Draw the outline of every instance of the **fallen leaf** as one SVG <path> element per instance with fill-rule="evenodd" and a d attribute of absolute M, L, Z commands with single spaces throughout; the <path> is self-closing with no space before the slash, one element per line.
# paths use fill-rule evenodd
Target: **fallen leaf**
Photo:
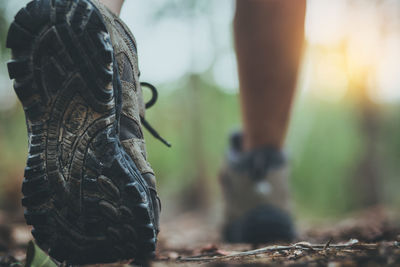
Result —
<path fill-rule="evenodd" d="M 46 253 L 41 250 L 32 240 L 28 244 L 26 260 L 26 267 L 57 267 L 57 266 Z"/>

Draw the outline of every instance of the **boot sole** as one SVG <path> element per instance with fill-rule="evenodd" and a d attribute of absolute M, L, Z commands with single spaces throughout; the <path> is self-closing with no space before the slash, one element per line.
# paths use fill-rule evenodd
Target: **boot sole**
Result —
<path fill-rule="evenodd" d="M 143 178 L 133 162 L 122 148 L 118 137 L 121 102 L 121 87 L 111 42 L 101 14 L 89 0 L 35 0 L 19 11 L 10 27 L 7 39 L 7 47 L 12 49 L 12 59 L 8 64 L 10 78 L 14 80 L 14 89 L 25 111 L 29 142 L 29 151 L 22 189 L 26 223 L 33 226 L 32 234 L 38 245 L 58 261 L 73 264 L 104 263 L 133 258 L 139 262 L 155 256 L 156 236 L 150 193 Z"/>

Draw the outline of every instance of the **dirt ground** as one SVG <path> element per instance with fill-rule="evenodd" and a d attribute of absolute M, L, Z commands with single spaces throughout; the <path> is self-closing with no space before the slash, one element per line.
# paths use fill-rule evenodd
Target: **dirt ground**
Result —
<path fill-rule="evenodd" d="M 262 244 L 255 246 L 244 244 L 232 245 L 221 242 L 215 225 L 207 222 L 202 214 L 194 213 L 186 213 L 164 223 L 159 239 L 157 258 L 148 265 L 155 266 L 272 266 L 327 266 L 331 267 L 342 266 L 400 266 L 400 233 L 399 220 L 388 211 L 380 207 L 375 207 L 356 214 L 344 220 L 320 224 L 300 223 L 298 231 L 298 240 L 290 244 Z M 0 266 L 24 266 L 27 244 L 31 240 L 30 229 L 21 222 L 15 223 L 13 218 L 4 212 L 0 212 Z M 98 266 L 130 266 L 129 262 L 110 265 L 95 265 Z"/>

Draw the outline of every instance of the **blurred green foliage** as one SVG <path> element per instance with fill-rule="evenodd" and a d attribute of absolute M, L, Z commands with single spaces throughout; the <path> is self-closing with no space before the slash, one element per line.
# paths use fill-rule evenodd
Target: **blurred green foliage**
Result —
<path fill-rule="evenodd" d="M 185 78 L 181 85 L 177 85 L 179 89 L 170 93 L 162 93 L 171 91 L 168 85 L 160 86 L 161 95 L 159 104 L 147 113 L 150 121 L 174 144 L 169 150 L 148 135 L 147 139 L 150 161 L 157 172 L 162 195 L 179 200 L 179 195 L 198 179 L 198 174 L 204 175 L 208 190 L 214 192 L 209 196 L 215 201 L 215 193 L 219 194 L 218 187 L 217 174 L 225 152 L 229 132 L 240 125 L 240 116 L 237 95 L 226 94 L 213 85 L 205 74 L 198 76 Z M 297 99 L 287 141 L 287 150 L 292 168 L 291 174 L 296 211 L 303 216 L 336 216 L 351 211 L 356 208 L 353 179 L 360 161 L 364 154 L 365 141 L 360 121 L 360 111 L 357 104 L 348 99 L 333 103 L 322 101 L 309 96 Z M 382 106 L 379 147 L 383 162 L 381 177 L 384 188 L 384 201 L 393 205 L 400 200 L 394 188 L 399 184 L 397 177 L 399 163 L 400 145 L 398 139 L 399 125 L 394 122 L 399 119 L 399 107 L 393 106 Z M 195 79 L 195 85 L 191 80 Z"/>
<path fill-rule="evenodd" d="M 188 197 L 193 199 L 194 205 L 202 198 L 208 200 L 206 204 L 217 200 L 219 192 L 217 174 L 224 157 L 228 136 L 231 130 L 240 127 L 240 112 L 237 95 L 227 93 L 216 85 L 212 78 L 211 71 L 207 71 L 201 74 L 188 74 L 182 79 L 171 84 L 159 85 L 160 96 L 158 104 L 147 112 L 148 121 L 173 145 L 170 150 L 146 133 L 149 159 L 156 172 L 162 199 L 172 199 L 175 206 L 186 207 Z M 354 185 L 350 182 L 364 151 L 365 143 L 360 125 L 360 112 L 358 106 L 349 99 L 333 103 L 318 100 L 309 95 L 298 97 L 294 111 L 287 142 L 287 149 L 292 168 L 291 178 L 296 212 L 302 216 L 337 216 L 355 208 L 354 197 Z M 0 111 L 0 208 L 4 202 L 4 193 L 9 183 L 22 176 L 27 152 L 26 128 L 22 109 L 18 103 L 14 108 Z M 384 193 L 384 201 L 393 205 L 400 204 L 400 198 L 397 192 L 400 185 L 398 177 L 400 170 L 400 109 L 398 105 L 381 106 L 379 147 L 383 159 L 382 178 Z M 202 4 L 198 1 L 171 1 L 172 7 L 167 7 L 163 11 L 173 15 L 176 3 L 186 3 L 188 10 L 206 10 L 206 1 Z M 1 46 L 4 47 L 6 24 L 4 10 L 0 1 L 0 28 Z M 200 185 L 201 196 L 186 194 L 196 191 Z M 8 77 L 4 67 L 0 76 Z M 0 53 L 5 53 L 1 47 Z"/>

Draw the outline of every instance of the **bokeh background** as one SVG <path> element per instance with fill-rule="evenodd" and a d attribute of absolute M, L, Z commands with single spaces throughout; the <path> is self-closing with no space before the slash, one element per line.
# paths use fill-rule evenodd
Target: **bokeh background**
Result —
<path fill-rule="evenodd" d="M 400 2 L 395 0 L 308 0 L 306 23 L 306 42 L 292 119 L 286 144 L 292 169 L 291 176 L 295 216 L 301 220 L 320 218 L 340 218 L 355 210 L 379 204 L 395 210 L 400 206 L 400 72 Z M 211 215 L 220 215 L 221 199 L 218 178 L 218 169 L 223 161 L 229 132 L 240 127 L 240 109 L 238 101 L 238 82 L 231 26 L 234 9 L 234 0 L 126 0 L 121 16 L 135 34 L 138 44 L 142 80 L 150 82 L 158 87 L 160 96 L 158 104 L 147 112 L 148 121 L 174 146 L 169 149 L 150 136 L 146 136 L 150 161 L 157 174 L 160 193 L 163 202 L 163 217 L 167 219 L 186 212 L 203 211 Z M 5 68 L 11 52 L 4 47 L 8 26 L 17 10 L 26 4 L 26 0 L 2 0 L 0 5 L 0 210 L 2 214 L 14 213 L 21 216 L 20 190 L 27 153 L 27 142 L 23 111 L 15 96 Z"/>

